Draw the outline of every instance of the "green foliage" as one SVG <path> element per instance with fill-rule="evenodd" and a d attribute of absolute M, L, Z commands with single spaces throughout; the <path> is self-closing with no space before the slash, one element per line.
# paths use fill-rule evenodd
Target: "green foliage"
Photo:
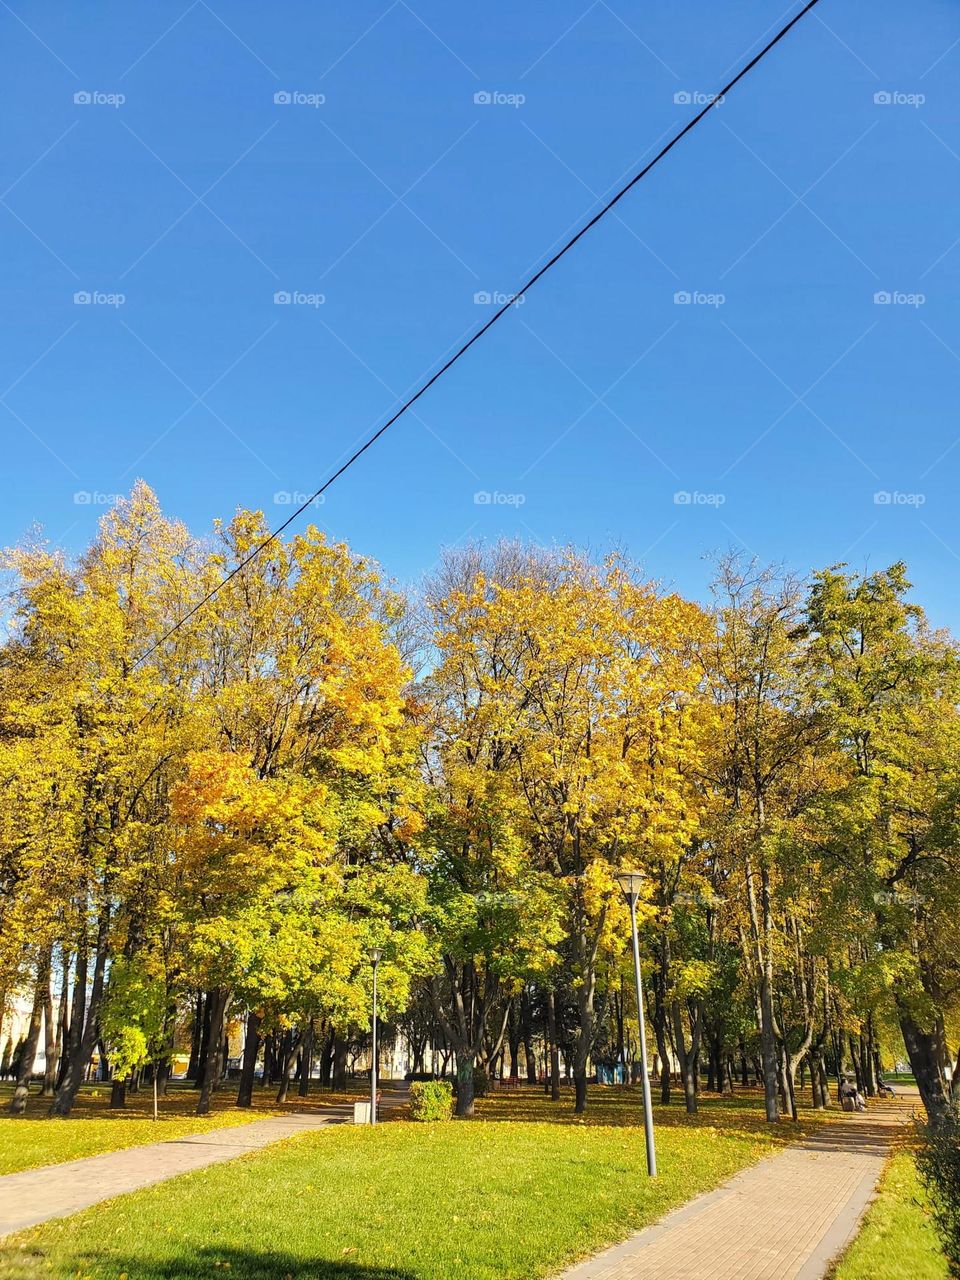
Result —
<path fill-rule="evenodd" d="M 168 1046 L 167 1025 L 168 996 L 165 983 L 152 975 L 139 962 L 120 957 L 111 968 L 109 988 L 100 1017 L 101 1028 L 116 1079 L 123 1080 L 148 1063 L 157 1060 Z"/>
<path fill-rule="evenodd" d="M 937 1126 L 921 1125 L 921 1145 L 916 1159 L 928 1192 L 934 1217 L 948 1261 L 951 1276 L 960 1278 L 960 1114 L 954 1109 Z"/>
<path fill-rule="evenodd" d="M 440 1080 L 413 1082 L 410 1087 L 410 1111 L 412 1120 L 424 1122 L 450 1120 L 453 1104 L 453 1092 L 451 1082 Z"/>

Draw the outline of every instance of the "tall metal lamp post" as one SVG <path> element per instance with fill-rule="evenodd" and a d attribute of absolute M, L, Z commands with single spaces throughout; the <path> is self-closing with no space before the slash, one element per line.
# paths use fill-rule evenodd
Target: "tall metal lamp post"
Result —
<path fill-rule="evenodd" d="M 372 1037 L 371 1060 L 371 1099 L 370 1122 L 374 1126 L 377 1122 L 377 976 L 378 966 L 382 953 L 380 949 L 375 947 L 369 953 L 373 971 L 372 1004 Z"/>
<path fill-rule="evenodd" d="M 652 1117 L 652 1109 L 645 1034 L 645 1021 L 639 951 L 636 909 L 642 886 L 643 876 L 635 872 L 623 872 L 616 877 L 630 910 L 636 987 L 641 1063 L 641 1076 L 647 1165 L 649 1177 L 657 1176 L 656 1158 Z"/>

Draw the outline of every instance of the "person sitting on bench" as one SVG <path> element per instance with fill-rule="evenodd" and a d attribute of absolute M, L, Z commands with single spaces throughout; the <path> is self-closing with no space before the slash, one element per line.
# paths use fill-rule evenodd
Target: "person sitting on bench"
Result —
<path fill-rule="evenodd" d="M 842 1109 L 846 1112 L 863 1109 L 862 1100 L 853 1081 L 849 1080 L 842 1074 L 839 1078 L 838 1093 Z"/>

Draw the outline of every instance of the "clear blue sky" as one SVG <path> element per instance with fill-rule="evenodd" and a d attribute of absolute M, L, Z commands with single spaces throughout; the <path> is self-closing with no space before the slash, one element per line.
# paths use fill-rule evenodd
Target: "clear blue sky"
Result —
<path fill-rule="evenodd" d="M 2 282 L 0 542 L 16 542 L 35 521 L 72 550 L 88 542 L 105 498 L 144 476 L 167 508 L 199 531 L 240 504 L 263 508 L 276 523 L 291 509 L 275 496 L 310 491 L 442 354 L 490 313 L 474 294 L 507 292 L 692 110 L 679 97 L 710 93 L 790 11 L 778 2 L 575 0 L 458 4 L 413 0 L 65 4 L 2 3 Z M 960 7 L 947 0 L 824 0 L 780 48 L 511 314 L 332 491 L 317 521 L 406 581 L 431 565 L 441 545 L 498 534 L 629 549 L 660 579 L 700 596 L 709 572 L 703 553 L 739 545 L 802 570 L 843 559 L 875 568 L 903 556 L 935 622 L 956 626 L 960 543 L 955 512 L 960 455 L 960 106 Z M 278 305 L 278 291 L 305 297 Z"/>

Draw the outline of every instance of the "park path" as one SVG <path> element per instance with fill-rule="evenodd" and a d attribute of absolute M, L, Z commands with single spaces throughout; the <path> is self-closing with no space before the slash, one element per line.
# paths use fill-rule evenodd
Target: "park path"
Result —
<path fill-rule="evenodd" d="M 102 1201 L 198 1169 L 227 1161 L 310 1130 L 353 1120 L 353 1102 L 317 1111 L 296 1112 L 223 1128 L 11 1174 L 0 1176 L 0 1236 L 77 1212 Z M 408 1100 L 406 1091 L 383 1089 L 381 1111 L 390 1110 Z"/>
<path fill-rule="evenodd" d="M 625 1242 L 563 1272 L 558 1280 L 710 1280 L 819 1280 L 854 1236 L 875 1190 L 897 1131 L 911 1119 L 920 1102 L 917 1092 L 904 1089 L 896 1102 L 872 1102 L 869 1111 L 824 1124 L 812 1137 L 741 1172 L 721 1187 L 678 1208 L 657 1223 L 629 1237 Z"/>

